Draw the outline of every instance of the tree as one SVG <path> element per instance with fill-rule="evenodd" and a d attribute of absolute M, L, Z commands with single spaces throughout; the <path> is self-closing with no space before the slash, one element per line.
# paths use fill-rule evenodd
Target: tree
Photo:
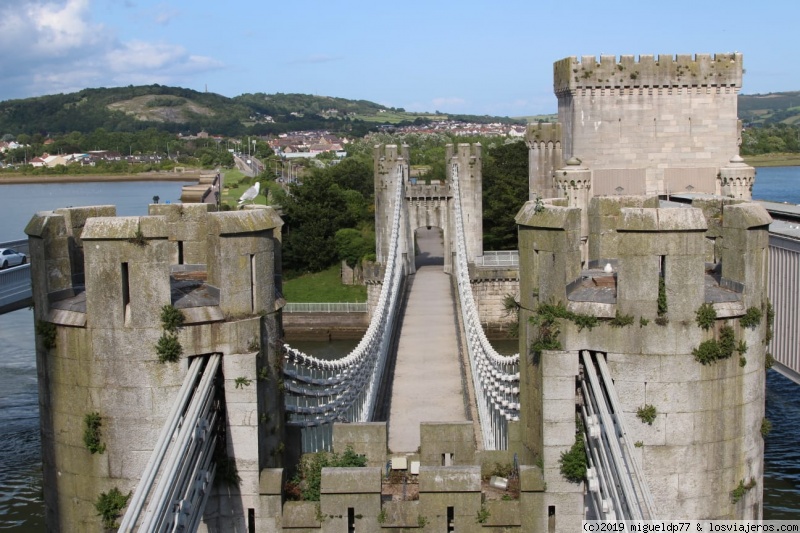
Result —
<path fill-rule="evenodd" d="M 488 250 L 509 250 L 518 248 L 517 229 L 515 219 L 516 214 L 528 198 L 528 148 L 523 141 L 500 145 L 485 151 L 483 161 L 483 218 L 484 248 Z"/>

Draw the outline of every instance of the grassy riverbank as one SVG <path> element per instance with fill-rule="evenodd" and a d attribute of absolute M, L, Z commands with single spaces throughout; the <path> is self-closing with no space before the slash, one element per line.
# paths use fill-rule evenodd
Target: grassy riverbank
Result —
<path fill-rule="evenodd" d="M 784 153 L 782 154 L 763 154 L 744 157 L 745 162 L 749 165 L 756 167 L 798 166 L 800 166 L 800 153 Z"/>
<path fill-rule="evenodd" d="M 288 280 L 284 280 L 283 287 L 284 298 L 289 302 L 295 303 L 320 302 L 365 302 L 367 298 L 366 286 L 362 285 L 353 286 L 341 284 L 340 268 L 337 264 L 326 270 L 318 273 L 302 275 Z"/>

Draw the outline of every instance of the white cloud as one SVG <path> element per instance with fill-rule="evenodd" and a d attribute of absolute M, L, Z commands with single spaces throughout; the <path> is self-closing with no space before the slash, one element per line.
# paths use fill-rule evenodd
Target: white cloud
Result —
<path fill-rule="evenodd" d="M 0 7 L 0 50 L 5 50 L 0 56 L 0 100 L 80 90 L 87 87 L 158 83 L 181 85 L 181 77 L 223 68 L 223 64 L 215 59 L 192 54 L 183 47 L 172 43 L 136 41 L 120 42 L 112 29 L 92 20 L 92 0 L 21 0 L 13 5 Z M 154 19 L 166 24 L 174 13 L 162 5 Z M 125 1 L 125 7 L 133 5 Z"/>

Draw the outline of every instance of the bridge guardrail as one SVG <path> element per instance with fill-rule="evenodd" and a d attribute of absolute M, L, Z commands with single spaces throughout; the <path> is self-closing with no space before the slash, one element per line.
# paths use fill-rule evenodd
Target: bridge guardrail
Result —
<path fill-rule="evenodd" d="M 519 354 L 512 356 L 501 356 L 490 344 L 483 329 L 470 285 L 463 217 L 461 210 L 460 192 L 458 179 L 459 171 L 457 163 L 452 165 L 451 187 L 453 192 L 456 245 L 456 259 L 454 263 L 454 272 L 457 282 L 459 302 L 468 350 L 473 383 L 480 422 L 484 447 L 489 450 L 506 449 L 508 444 L 508 422 L 519 420 L 520 399 L 519 394 Z"/>
<path fill-rule="evenodd" d="M 30 265 L 29 263 L 0 271 L 0 308 L 19 302 L 32 296 L 30 273 Z"/>
<path fill-rule="evenodd" d="M 326 303 L 287 303 L 283 308 L 283 313 L 368 313 L 368 306 L 366 302 L 356 302 L 352 303 L 348 302 Z"/>
<path fill-rule="evenodd" d="M 482 256 L 479 256 L 475 258 L 474 264 L 479 267 L 519 267 L 519 250 L 514 250 L 512 251 L 484 251 Z"/>

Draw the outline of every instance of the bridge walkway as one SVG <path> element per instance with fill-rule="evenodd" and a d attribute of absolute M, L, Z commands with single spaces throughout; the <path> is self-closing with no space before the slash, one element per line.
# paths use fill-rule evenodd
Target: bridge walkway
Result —
<path fill-rule="evenodd" d="M 415 452 L 420 444 L 420 422 L 454 422 L 467 420 L 458 344 L 457 325 L 450 276 L 443 272 L 443 247 L 439 230 L 419 229 L 417 233 L 417 243 L 420 253 L 417 257 L 417 273 L 411 277 L 408 300 L 401 325 L 392 388 L 388 426 L 389 448 L 394 452 Z"/>

